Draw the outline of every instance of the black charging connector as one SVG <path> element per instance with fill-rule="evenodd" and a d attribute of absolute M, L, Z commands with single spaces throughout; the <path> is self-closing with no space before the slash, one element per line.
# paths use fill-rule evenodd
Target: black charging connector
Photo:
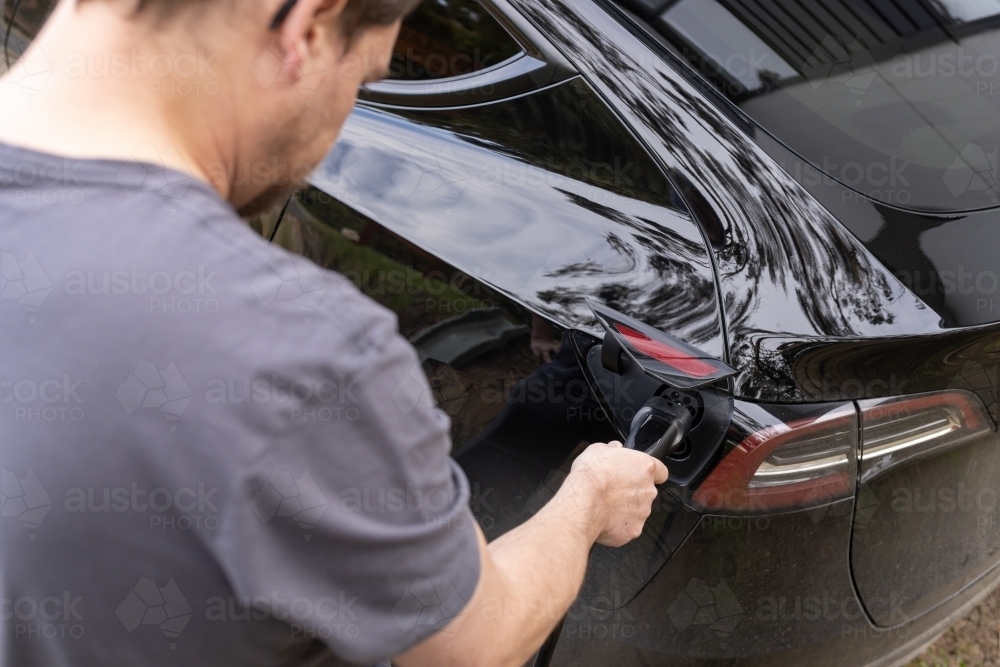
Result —
<path fill-rule="evenodd" d="M 631 430 L 625 444 L 627 448 L 641 450 L 658 459 L 664 459 L 680 447 L 692 427 L 693 419 L 691 411 L 685 406 L 658 395 L 649 400 L 637 412 L 631 424 Z"/>

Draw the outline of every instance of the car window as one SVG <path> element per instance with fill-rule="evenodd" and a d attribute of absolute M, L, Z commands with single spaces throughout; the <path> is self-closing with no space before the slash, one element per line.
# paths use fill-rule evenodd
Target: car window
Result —
<path fill-rule="evenodd" d="M 522 53 L 520 45 L 490 13 L 476 0 L 426 0 L 404 21 L 395 50 L 389 78 L 394 80 L 424 81 L 465 75 L 492 67 Z"/>
<path fill-rule="evenodd" d="M 55 5 L 55 0 L 23 0 L 19 3 L 2 2 L 0 10 L 0 33 L 6 53 L 6 58 L 0 56 L 0 73 L 4 70 L 7 58 L 12 62 L 18 58 L 25 49 L 28 43 L 38 32 Z"/>
<path fill-rule="evenodd" d="M 751 0 L 678 0 L 650 18 L 652 24 L 693 68 L 756 122 L 831 178 L 886 204 L 919 211 L 965 211 L 999 206 L 997 154 L 1000 137 L 1000 3 L 995 0 L 897 0 L 891 3 L 806 0 L 775 0 L 766 6 Z"/>

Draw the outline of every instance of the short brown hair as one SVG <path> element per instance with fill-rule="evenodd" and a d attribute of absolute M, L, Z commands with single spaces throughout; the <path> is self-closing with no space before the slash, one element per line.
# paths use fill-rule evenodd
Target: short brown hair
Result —
<path fill-rule="evenodd" d="M 347 0 L 347 5 L 344 11 L 343 20 L 346 34 L 350 36 L 360 29 L 372 26 L 388 26 L 404 18 L 414 10 L 420 4 L 421 0 Z"/>
<path fill-rule="evenodd" d="M 372 26 L 386 26 L 404 18 L 418 6 L 421 0 L 346 0 L 347 4 L 343 14 L 343 27 L 345 35 L 351 37 L 364 28 Z M 185 6 L 203 3 L 208 0 L 136 0 L 136 12 L 154 11 L 164 18 L 170 16 Z"/>

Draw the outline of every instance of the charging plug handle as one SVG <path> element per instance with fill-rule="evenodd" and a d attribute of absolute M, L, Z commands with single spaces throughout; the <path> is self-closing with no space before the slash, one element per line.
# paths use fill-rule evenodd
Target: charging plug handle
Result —
<path fill-rule="evenodd" d="M 625 444 L 627 448 L 641 450 L 653 457 L 662 460 L 678 449 L 691 429 L 693 417 L 688 408 L 659 396 L 651 399 L 636 413 L 631 425 L 631 430 Z"/>

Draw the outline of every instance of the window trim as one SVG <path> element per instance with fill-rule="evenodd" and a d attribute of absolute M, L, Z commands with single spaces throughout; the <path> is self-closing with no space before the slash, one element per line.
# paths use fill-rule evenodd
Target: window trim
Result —
<path fill-rule="evenodd" d="M 363 86 L 359 94 L 359 99 L 374 106 L 420 108 L 462 107 L 497 101 L 534 91 L 576 76 L 577 71 L 567 59 L 546 41 L 538 30 L 505 0 L 480 0 L 482 5 L 509 33 L 522 49 L 522 53 L 478 72 L 428 81 L 382 81 Z"/>

